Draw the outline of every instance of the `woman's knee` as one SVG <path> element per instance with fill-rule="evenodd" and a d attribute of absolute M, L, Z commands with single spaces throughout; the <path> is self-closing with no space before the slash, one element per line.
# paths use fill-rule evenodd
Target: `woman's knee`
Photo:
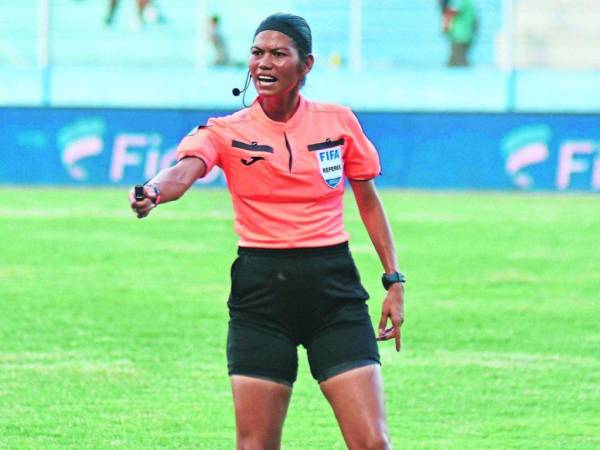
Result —
<path fill-rule="evenodd" d="M 280 450 L 280 441 L 277 437 L 262 436 L 255 434 L 249 433 L 242 436 L 238 431 L 237 446 L 237 450 Z"/>
<path fill-rule="evenodd" d="M 388 434 L 382 430 L 381 432 L 373 434 L 363 436 L 355 445 L 350 445 L 350 450 L 389 450 L 392 448 L 390 440 Z"/>
<path fill-rule="evenodd" d="M 371 441 L 367 445 L 366 449 L 371 450 L 388 450 L 392 449 L 390 440 L 386 434 L 381 435 L 376 437 Z"/>

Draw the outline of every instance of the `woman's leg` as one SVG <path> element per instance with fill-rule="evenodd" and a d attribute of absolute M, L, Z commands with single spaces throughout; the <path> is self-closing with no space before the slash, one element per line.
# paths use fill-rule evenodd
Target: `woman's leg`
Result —
<path fill-rule="evenodd" d="M 377 363 L 347 371 L 323 381 L 320 385 L 322 391 L 332 407 L 349 450 L 385 450 L 392 449 L 386 422 L 383 395 L 383 386 L 380 367 Z"/>
<path fill-rule="evenodd" d="M 231 382 L 235 409 L 237 450 L 276 450 L 280 448 L 283 424 L 287 411 L 292 391 L 291 387 L 284 384 L 258 378 L 236 375 L 231 375 Z"/>

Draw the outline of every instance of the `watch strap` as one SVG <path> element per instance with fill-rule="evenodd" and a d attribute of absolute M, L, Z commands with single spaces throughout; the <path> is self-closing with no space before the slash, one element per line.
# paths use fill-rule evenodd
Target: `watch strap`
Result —
<path fill-rule="evenodd" d="M 150 183 L 151 184 L 146 184 L 144 185 L 152 189 L 155 195 L 154 199 L 151 199 L 154 204 L 157 205 L 160 203 L 161 192 L 159 188 L 156 184 Z"/>
<path fill-rule="evenodd" d="M 399 283 L 405 283 L 406 279 L 403 273 L 396 271 L 395 272 L 389 273 L 384 273 L 382 276 L 382 282 L 384 289 L 388 290 L 391 286 L 392 284 Z"/>

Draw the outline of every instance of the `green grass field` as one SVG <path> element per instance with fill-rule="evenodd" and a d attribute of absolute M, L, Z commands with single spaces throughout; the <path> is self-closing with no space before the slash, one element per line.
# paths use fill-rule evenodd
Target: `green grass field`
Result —
<path fill-rule="evenodd" d="M 0 197 L 0 449 L 127 448 L 233 449 L 234 425 L 225 358 L 229 269 L 236 247 L 229 199 L 225 192 L 195 190 L 175 204 L 162 205 L 146 220 L 136 220 L 129 210 L 125 190 L 69 190 L 1 188 Z M 396 354 L 391 341 L 381 346 L 390 432 L 396 449 L 600 449 L 600 200 L 597 196 L 403 192 L 387 191 L 382 194 L 394 229 L 402 267 L 408 278 L 402 353 Z M 284 432 L 283 449 L 343 449 L 344 445 L 332 413 L 309 373 L 302 349 L 300 370 Z M 346 223 L 352 234 L 351 246 L 365 285 L 371 294 L 370 308 L 376 322 L 384 292 L 378 283 L 381 269 L 349 197 Z"/>

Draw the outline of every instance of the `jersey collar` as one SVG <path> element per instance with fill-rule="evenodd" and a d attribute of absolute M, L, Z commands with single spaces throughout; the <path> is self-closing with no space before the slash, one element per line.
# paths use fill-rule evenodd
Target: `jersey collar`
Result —
<path fill-rule="evenodd" d="M 253 118 L 261 122 L 275 130 L 284 131 L 292 129 L 298 126 L 302 121 L 305 115 L 307 107 L 306 103 L 307 103 L 306 99 L 301 95 L 299 95 L 299 105 L 293 116 L 286 122 L 280 122 L 272 120 L 266 115 L 258 101 L 258 96 L 254 101 L 250 107 Z"/>

